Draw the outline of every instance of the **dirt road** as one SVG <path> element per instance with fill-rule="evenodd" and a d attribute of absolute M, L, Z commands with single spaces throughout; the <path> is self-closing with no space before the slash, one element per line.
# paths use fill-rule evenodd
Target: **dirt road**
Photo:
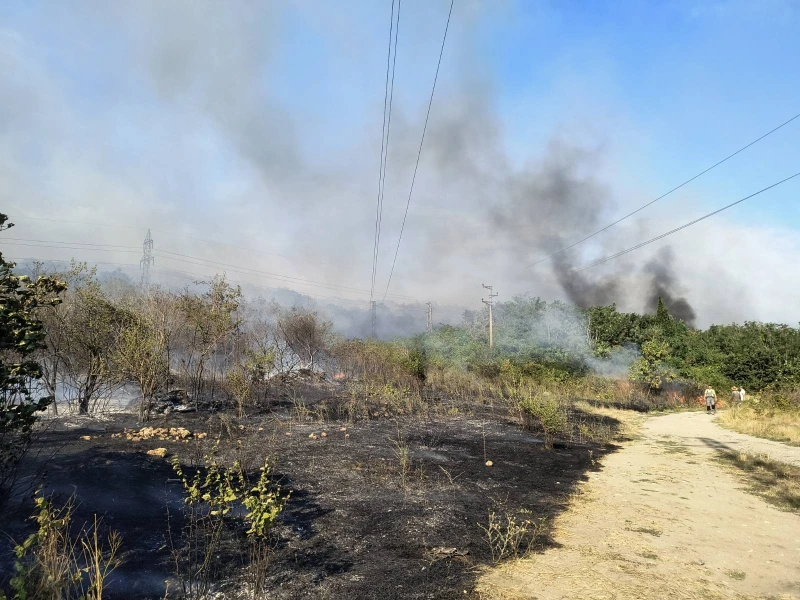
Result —
<path fill-rule="evenodd" d="M 572 508 L 559 518 L 555 539 L 561 546 L 489 572 L 480 582 L 482 596 L 493 599 L 591 599 L 800 598 L 800 515 L 780 511 L 745 491 L 742 479 L 713 459 L 717 447 L 770 455 L 773 459 L 800 464 L 800 449 L 727 431 L 703 413 L 680 413 L 650 418 L 642 424 L 637 439 L 603 460 L 603 468 L 585 483 Z"/>

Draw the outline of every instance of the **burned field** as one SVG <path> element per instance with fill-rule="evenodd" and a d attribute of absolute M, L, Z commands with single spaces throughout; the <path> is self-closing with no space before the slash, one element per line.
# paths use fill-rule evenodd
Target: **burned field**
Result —
<path fill-rule="evenodd" d="M 107 598 L 164 598 L 165 581 L 170 581 L 171 597 L 179 597 L 172 554 L 182 522 L 183 490 L 170 462 L 176 456 L 187 470 L 203 465 L 203 456 L 214 452 L 222 462 L 238 460 L 249 471 L 270 460 L 273 480 L 290 499 L 270 534 L 270 549 L 264 579 L 270 598 L 470 598 L 479 568 L 515 554 L 548 546 L 551 520 L 565 508 L 576 485 L 611 445 L 558 440 L 547 449 L 540 431 L 524 429 L 509 410 L 478 403 L 471 406 L 432 403 L 423 411 L 396 410 L 380 403 L 355 419 L 330 418 L 345 411 L 346 397 L 309 388 L 281 392 L 261 411 L 240 419 L 232 411 L 176 413 L 155 417 L 149 426 L 187 432 L 181 435 L 137 436 L 141 428 L 131 415 L 120 414 L 105 422 L 55 423 L 43 437 L 44 455 L 51 454 L 44 475 L 44 491 L 64 499 L 74 493 L 77 504 L 75 522 L 88 521 L 95 514 L 103 516 L 105 525 L 121 532 L 124 564 L 110 577 Z M 241 532 L 228 532 L 213 565 L 213 589 L 229 597 L 241 597 L 249 558 L 243 549 Z M 17 539 L 26 531 L 22 511 L 5 529 Z M 585 419 L 613 428 L 613 420 L 586 413 Z M 488 528 L 494 534 L 494 547 L 490 542 Z"/>

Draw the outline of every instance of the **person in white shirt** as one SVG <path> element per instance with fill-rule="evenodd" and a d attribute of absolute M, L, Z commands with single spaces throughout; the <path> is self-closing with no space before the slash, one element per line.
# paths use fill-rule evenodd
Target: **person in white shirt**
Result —
<path fill-rule="evenodd" d="M 744 389 L 740 387 L 739 392 L 740 397 L 739 401 L 740 403 L 744 402 L 746 393 Z"/>

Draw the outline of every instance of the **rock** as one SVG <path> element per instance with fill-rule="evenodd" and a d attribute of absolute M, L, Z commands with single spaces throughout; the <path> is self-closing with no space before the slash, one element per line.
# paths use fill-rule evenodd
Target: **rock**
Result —
<path fill-rule="evenodd" d="M 488 468 L 489 467 L 493 466 L 493 462 L 490 460 L 488 462 L 487 460 L 485 464 Z"/>
<path fill-rule="evenodd" d="M 321 435 L 321 437 L 327 437 L 327 433 L 325 432 L 323 432 L 319 435 Z"/>
<path fill-rule="evenodd" d="M 457 556 L 465 556 L 469 554 L 469 550 L 460 550 L 454 547 L 435 547 L 430 550 L 430 554 L 437 558 L 443 558 Z"/>
<path fill-rule="evenodd" d="M 181 404 L 186 402 L 189 397 L 187 391 L 184 389 L 173 389 L 168 391 L 155 394 L 155 400 L 159 402 L 167 402 L 175 404 Z"/>
<path fill-rule="evenodd" d="M 91 440 L 91 436 L 87 435 L 85 435 L 80 437 L 81 440 L 87 441 Z"/>
<path fill-rule="evenodd" d="M 165 457 L 167 453 L 167 449 L 162 447 L 160 448 L 152 449 L 147 451 L 146 454 L 151 456 L 155 456 L 163 458 Z"/>

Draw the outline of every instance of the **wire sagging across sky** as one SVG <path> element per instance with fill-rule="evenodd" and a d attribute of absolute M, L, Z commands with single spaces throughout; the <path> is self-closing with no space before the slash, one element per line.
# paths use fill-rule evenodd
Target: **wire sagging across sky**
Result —
<path fill-rule="evenodd" d="M 377 273 L 380 244 L 382 213 L 388 157 L 390 131 L 396 63 L 401 0 L 397 0 L 397 16 L 395 25 L 395 0 L 392 0 L 390 20 L 389 41 L 387 57 L 382 133 L 376 212 L 370 294 L 370 303 L 373 299 Z M 392 48 L 392 36 L 394 32 L 394 48 Z M 391 65 L 391 80 L 390 77 L 390 63 Z"/>
<path fill-rule="evenodd" d="M 382 301 L 385 301 L 392 279 L 407 218 L 422 151 L 429 120 L 437 82 L 450 23 L 454 2 L 454 0 L 451 1 L 436 69 L 422 134 L 414 169 L 407 201 L 396 248 L 390 272 Z"/>
<path fill-rule="evenodd" d="M 697 174 L 676 186 L 660 196 L 618 219 L 602 228 L 579 240 L 553 253 L 514 272 L 519 273 L 540 264 L 573 248 L 607 230 L 652 205 L 719 166 L 797 119 L 800 118 L 800 112 L 771 130 L 764 134 Z"/>
<path fill-rule="evenodd" d="M 568 277 L 574 274 L 603 264 L 648 245 L 705 220 L 739 204 L 760 194 L 778 186 L 799 176 L 799 172 L 759 190 L 747 196 L 700 217 L 673 229 L 633 246 L 579 268 L 572 270 L 564 275 Z M 559 278 L 545 281 L 544 283 L 560 282 Z"/>

